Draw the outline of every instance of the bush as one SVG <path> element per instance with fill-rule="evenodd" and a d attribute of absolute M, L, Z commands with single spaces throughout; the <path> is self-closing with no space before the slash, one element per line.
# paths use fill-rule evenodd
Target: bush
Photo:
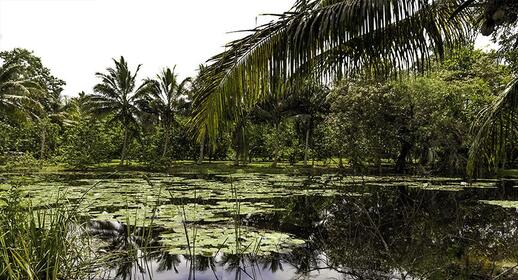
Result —
<path fill-rule="evenodd" d="M 41 166 L 41 162 L 34 158 L 34 156 L 30 153 L 24 153 L 20 154 L 8 154 L 4 157 L 5 165 L 5 169 L 8 171 L 19 171 L 30 172 L 38 170 Z"/>

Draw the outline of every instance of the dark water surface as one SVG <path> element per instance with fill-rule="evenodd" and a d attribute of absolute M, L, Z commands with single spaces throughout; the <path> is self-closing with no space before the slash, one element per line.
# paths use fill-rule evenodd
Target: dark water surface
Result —
<path fill-rule="evenodd" d="M 96 279 L 518 279 L 514 269 L 518 263 L 518 183 L 512 180 L 502 181 L 485 180 L 470 184 L 452 178 L 388 177 L 295 176 L 267 174 L 214 175 L 208 176 L 150 174 L 146 173 L 100 174 L 89 173 L 31 176 L 24 192 L 35 201 L 35 206 L 46 207 L 52 204 L 55 198 L 63 195 L 82 206 L 84 218 L 90 220 L 91 232 L 104 242 L 102 249 L 107 254 L 137 247 L 134 258 L 115 258 L 98 271 Z M 140 248 L 142 232 L 150 233 L 146 248 Z M 122 238 L 129 225 L 132 232 L 131 238 Z"/>

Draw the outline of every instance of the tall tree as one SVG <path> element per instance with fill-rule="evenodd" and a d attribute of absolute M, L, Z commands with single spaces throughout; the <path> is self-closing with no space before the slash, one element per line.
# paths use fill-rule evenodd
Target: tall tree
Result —
<path fill-rule="evenodd" d="M 281 122 L 286 118 L 292 116 L 296 114 L 291 107 L 293 103 L 288 97 L 282 98 L 273 98 L 273 97 L 260 103 L 253 108 L 251 117 L 257 122 L 265 122 L 273 127 L 273 143 L 272 152 L 273 160 L 272 167 L 276 167 L 280 159 L 280 144 L 283 139 L 281 139 L 282 135 L 281 130 Z"/>
<path fill-rule="evenodd" d="M 12 112 L 14 110 L 19 110 L 29 114 L 30 115 L 35 115 L 42 111 L 42 107 L 38 100 L 38 93 L 41 92 L 41 88 L 35 83 L 21 77 L 20 77 L 19 73 L 21 66 L 7 62 L 0 65 L 0 113 Z"/>
<path fill-rule="evenodd" d="M 206 125 L 211 136 L 215 134 L 225 120 L 221 118 L 227 111 L 237 109 L 228 101 L 232 99 L 245 99 L 244 103 L 250 106 L 273 94 L 278 94 L 283 85 L 308 75 L 327 80 L 368 69 L 375 73 L 386 74 L 387 64 L 396 69 L 424 69 L 431 58 L 442 55 L 445 48 L 459 46 L 472 39 L 473 31 L 471 24 L 473 20 L 471 11 L 460 10 L 452 17 L 461 0 L 428 0 L 360 1 L 338 0 L 298 0 L 292 9 L 287 13 L 280 15 L 279 19 L 253 29 L 249 35 L 228 44 L 225 51 L 213 57 L 204 77 L 206 81 L 203 94 L 198 96 L 195 120 L 197 127 L 201 129 Z"/>
<path fill-rule="evenodd" d="M 0 52 L 0 58 L 11 63 L 19 66 L 19 76 L 23 79 L 33 82 L 39 85 L 47 94 L 55 99 L 59 99 L 66 82 L 52 75 L 51 70 L 43 65 L 41 59 L 32 52 L 26 49 L 16 48 L 9 51 L 4 51 Z M 46 98 L 48 96 L 42 96 L 42 98 Z M 44 100 L 40 103 L 45 104 Z"/>
<path fill-rule="evenodd" d="M 198 104 L 194 104 L 194 100 L 199 100 L 198 96 L 203 94 L 203 87 L 204 87 L 202 78 L 203 74 L 207 69 L 205 65 L 200 64 L 198 69 L 198 73 L 195 79 L 192 81 L 190 95 L 191 93 L 191 107 L 188 114 L 193 114 L 192 109 L 200 105 Z M 203 163 L 205 152 L 205 147 L 207 143 L 207 134 L 202 132 L 208 130 L 207 125 L 203 129 L 199 129 L 200 133 L 198 133 L 197 138 L 199 145 L 199 153 L 197 161 L 198 165 Z"/>
<path fill-rule="evenodd" d="M 32 94 L 33 97 L 29 99 L 25 98 L 25 105 L 32 108 L 24 111 L 31 113 L 29 114 L 36 122 L 40 129 L 40 159 L 44 159 L 46 146 L 48 130 L 51 124 L 60 124 L 64 118 L 61 92 L 63 91 L 64 81 L 52 75 L 50 69 L 44 66 L 40 58 L 30 51 L 25 49 L 16 48 L 12 50 L 0 52 L 0 58 L 13 64 L 17 65 L 17 74 L 18 78 L 35 85 L 39 88 L 37 95 Z M 37 106 L 33 101 L 37 101 L 42 106 Z M 41 109 L 36 108 L 41 107 Z"/>
<path fill-rule="evenodd" d="M 192 81 L 189 77 L 180 82 L 178 80 L 177 74 L 175 73 L 175 69 L 165 68 L 156 78 L 156 80 L 149 80 L 148 82 L 152 84 L 152 89 L 150 93 L 152 99 L 150 103 L 152 110 L 158 114 L 164 131 L 164 145 L 162 153 L 162 158 L 166 157 L 168 151 L 171 134 L 171 130 L 175 120 L 175 116 L 182 108 L 182 104 L 186 103 L 186 97 L 187 85 Z"/>
<path fill-rule="evenodd" d="M 507 26 L 517 27 L 518 2 L 514 0 L 480 0 L 425 0 L 361 1 L 339 0 L 297 0 L 295 6 L 276 20 L 251 30 L 251 34 L 228 44 L 225 51 L 213 57 L 204 77 L 206 81 L 203 94 L 198 95 L 196 111 L 193 122 L 201 134 L 208 134 L 213 142 L 217 132 L 228 120 L 222 118 L 228 111 L 237 110 L 229 100 L 240 99 L 251 107 L 273 93 L 280 86 L 310 75 L 320 79 L 330 80 L 368 70 L 378 75 L 387 75 L 387 66 L 393 74 L 401 70 L 425 70 L 430 64 L 431 59 L 443 57 L 445 50 L 460 47 L 472 42 L 478 33 L 488 36 Z M 518 110 L 517 106 L 506 106 L 515 100 L 516 90 L 508 90 L 503 93 L 502 102 L 494 103 L 506 112 Z M 484 138 L 490 129 L 482 129 L 477 138 Z M 485 120 L 498 115 L 488 111 L 498 111 L 488 110 Z M 508 88 L 517 88 L 516 79 Z M 518 42 L 515 35 L 512 42 Z M 514 44 L 513 49 L 517 48 L 518 44 Z"/>
<path fill-rule="evenodd" d="M 137 75 L 140 69 L 141 65 L 139 65 L 134 73 L 131 72 L 125 59 L 121 56 L 119 60 L 113 59 L 116 68 L 107 68 L 105 73 L 96 73 L 96 75 L 102 81 L 94 87 L 94 94 L 89 98 L 93 113 L 99 116 L 110 115 L 111 121 L 117 121 L 121 123 L 123 127 L 123 145 L 120 165 L 124 165 L 127 155 L 130 136 L 130 130 L 133 132 L 137 131 L 139 124 L 138 119 L 142 112 L 141 108 L 145 103 L 151 89 L 151 84 L 146 81 L 138 86 L 136 84 Z"/>

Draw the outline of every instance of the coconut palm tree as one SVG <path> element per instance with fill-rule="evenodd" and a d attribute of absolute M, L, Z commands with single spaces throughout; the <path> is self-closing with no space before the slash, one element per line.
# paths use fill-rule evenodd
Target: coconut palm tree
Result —
<path fill-rule="evenodd" d="M 393 75 L 400 70 L 425 70 L 433 59 L 442 57 L 446 49 L 454 48 L 473 42 L 476 34 L 490 35 L 504 26 L 517 26 L 518 1 L 510 0 L 385 0 L 297 0 L 292 9 L 284 14 L 278 15 L 278 19 L 252 29 L 249 35 L 229 43 L 225 51 L 213 57 L 203 77 L 205 87 L 197 96 L 193 123 L 203 135 L 207 134 L 214 141 L 217 131 L 232 122 L 223 117 L 231 110 L 237 110 L 231 100 L 240 100 L 250 108 L 273 93 L 285 92 L 289 86 L 296 85 L 296 81 L 309 76 L 318 80 L 329 81 L 365 71 L 380 75 L 386 75 L 388 67 Z"/>
<path fill-rule="evenodd" d="M 107 115 L 111 115 L 111 121 L 117 121 L 121 123 L 123 127 L 123 146 L 120 165 L 124 165 L 127 156 L 130 134 L 130 130 L 133 132 L 137 131 L 139 124 L 138 119 L 142 112 L 141 108 L 146 104 L 148 95 L 151 90 L 151 84 L 146 81 L 137 86 L 136 78 L 141 66 L 140 64 L 134 73 L 131 72 L 125 59 L 121 56 L 118 61 L 113 59 L 116 68 L 107 68 L 105 73 L 96 73 L 96 75 L 102 81 L 94 87 L 95 94 L 89 97 L 93 113 L 99 116 Z"/>
<path fill-rule="evenodd" d="M 91 112 L 90 103 L 90 96 L 83 91 L 77 96 L 65 101 L 66 118 L 64 121 L 64 125 L 73 125 L 78 123 L 82 120 L 87 120 L 91 117 L 90 110 Z"/>
<path fill-rule="evenodd" d="M 366 69 L 377 73 L 385 72 L 387 60 L 394 69 L 412 68 L 423 69 L 433 55 L 442 55 L 445 47 L 457 46 L 473 38 L 469 24 L 473 19 L 462 9 L 454 18 L 450 19 L 455 10 L 455 6 L 449 5 L 456 0 L 439 0 L 431 2 L 427 0 L 356 1 L 350 0 L 298 0 L 290 11 L 279 16 L 277 20 L 258 27 L 251 30 L 251 34 L 228 44 L 225 51 L 213 57 L 203 76 L 205 86 L 203 92 L 197 96 L 195 120 L 197 127 L 208 126 L 211 137 L 224 124 L 221 117 L 227 111 L 236 108 L 229 101 L 244 99 L 246 104 L 253 105 L 268 95 L 286 92 L 290 84 L 295 84 L 294 80 L 311 75 L 316 78 L 329 80 L 348 74 L 356 73 Z"/>
<path fill-rule="evenodd" d="M 198 74 L 191 84 L 190 98 L 191 100 L 191 107 L 188 114 L 193 114 L 192 109 L 199 107 L 199 104 L 194 104 L 194 99 L 203 93 L 203 88 L 204 88 L 203 84 L 202 75 L 206 70 L 206 65 L 200 64 L 198 70 Z M 197 140 L 199 144 L 199 155 L 197 161 L 198 165 L 202 164 L 204 158 L 205 148 L 207 141 L 207 136 L 206 132 L 209 128 L 205 126 L 203 127 L 198 127 L 193 126 L 198 130 Z"/>
<path fill-rule="evenodd" d="M 23 79 L 19 79 L 18 72 L 21 68 L 20 66 L 7 62 L 0 65 L 0 112 L 5 112 L 15 110 L 23 112 L 31 116 L 34 116 L 40 113 L 44 109 L 37 99 L 38 95 L 41 91 L 41 87 L 37 84 L 31 81 Z"/>
<path fill-rule="evenodd" d="M 162 124 L 164 131 L 164 145 L 162 155 L 164 159 L 168 151 L 171 131 L 177 112 L 182 109 L 181 106 L 186 97 L 187 85 L 192 81 L 189 77 L 180 82 L 179 81 L 174 67 L 172 70 L 169 68 L 164 69 L 161 73 L 156 76 L 156 80 L 147 80 L 152 85 L 152 89 L 150 92 L 151 99 L 150 106 L 154 112 L 158 115 Z"/>
<path fill-rule="evenodd" d="M 477 165 L 483 166 L 490 171 L 495 171 L 506 168 L 506 164 L 516 159 L 514 158 L 508 158 L 508 155 L 515 156 L 518 154 L 518 148 L 516 139 L 518 139 L 518 78 L 515 78 L 509 85 L 507 89 L 500 94 L 492 105 L 483 110 L 473 126 L 475 136 L 473 142 L 469 155 L 467 171 L 469 175 L 474 175 L 477 171 Z"/>

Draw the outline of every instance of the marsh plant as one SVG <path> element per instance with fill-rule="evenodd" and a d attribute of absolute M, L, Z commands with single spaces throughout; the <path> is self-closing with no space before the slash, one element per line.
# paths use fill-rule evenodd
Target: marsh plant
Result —
<path fill-rule="evenodd" d="M 12 188 L 1 198 L 0 225 L 0 279 L 80 279 L 84 276 L 84 269 L 88 262 L 89 242 L 82 238 L 81 227 L 76 210 L 65 206 L 58 206 L 52 209 L 33 209 L 29 201 L 22 198 L 21 194 L 16 188 Z"/>

